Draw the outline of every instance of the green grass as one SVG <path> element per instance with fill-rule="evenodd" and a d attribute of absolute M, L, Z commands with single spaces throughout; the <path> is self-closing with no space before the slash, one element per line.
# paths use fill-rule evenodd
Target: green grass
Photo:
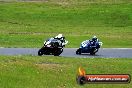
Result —
<path fill-rule="evenodd" d="M 80 43 L 81 42 L 86 39 L 90 39 L 93 35 L 97 35 L 98 38 L 104 43 L 103 47 L 132 47 L 132 41 L 131 43 L 132 37 L 132 4 L 131 0 L 98 0 L 90 1 L 92 0 L 60 0 L 62 1 L 56 0 L 50 0 L 47 2 L 0 2 L 0 47 L 39 47 L 43 44 L 43 40 L 56 35 L 59 33 L 63 33 L 66 37 L 69 42 L 70 43 L 66 46 L 69 47 L 79 47 Z M 10 1 L 12 0 L 7 0 Z"/>
<path fill-rule="evenodd" d="M 120 59 L 112 58 L 114 59 L 102 58 L 76 58 L 56 57 L 48 56 L 42 57 L 34 56 L 0 56 L 0 87 L 3 88 L 81 88 L 79 87 L 88 88 L 86 87 L 95 88 L 130 88 L 132 87 L 132 83 L 128 84 L 87 84 L 83 86 L 78 85 L 76 82 L 76 76 L 78 68 L 81 66 L 85 69 L 87 74 L 128 74 L 132 75 L 132 70 L 131 72 L 132 66 L 132 59 L 128 59 L 124 58 Z"/>
<path fill-rule="evenodd" d="M 132 47 L 132 1 L 130 0 L 46 0 L 40 0 L 44 2 L 15 2 L 19 0 L 0 0 L 0 47 L 40 47 L 43 45 L 43 41 L 48 38 L 56 35 L 59 33 L 63 33 L 66 37 L 69 43 L 66 47 L 79 47 L 80 43 L 81 42 L 86 39 L 90 39 L 93 35 L 97 35 L 103 43 L 103 47 Z M 59 57 L 45 56 L 41 57 L 35 56 L 0 56 L 0 88 L 81 88 L 79 87 L 88 88 L 132 88 L 132 83 L 128 84 L 89 84 L 81 86 L 76 83 L 76 78 L 77 70 L 81 65 L 85 69 L 87 74 L 128 74 L 132 75 L 132 59 L 121 58 L 119 59 L 115 58 L 111 59 L 105 58 L 73 58 Z"/>

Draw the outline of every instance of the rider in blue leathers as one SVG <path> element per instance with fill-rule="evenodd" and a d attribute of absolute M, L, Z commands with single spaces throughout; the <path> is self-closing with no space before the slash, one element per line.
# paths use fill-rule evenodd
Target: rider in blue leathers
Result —
<path fill-rule="evenodd" d="M 93 36 L 91 40 L 86 40 L 81 43 L 82 48 L 83 47 L 90 48 L 92 46 L 90 45 L 94 45 L 98 42 L 99 42 L 98 38 L 95 36 Z"/>

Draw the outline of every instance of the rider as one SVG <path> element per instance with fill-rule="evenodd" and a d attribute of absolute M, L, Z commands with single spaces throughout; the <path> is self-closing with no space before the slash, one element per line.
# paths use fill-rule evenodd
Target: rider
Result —
<path fill-rule="evenodd" d="M 83 47 L 87 47 L 90 48 L 92 46 L 90 45 L 95 45 L 96 42 L 99 42 L 98 38 L 95 36 L 93 36 L 91 40 L 86 40 L 81 43 L 81 44 Z"/>
<path fill-rule="evenodd" d="M 91 40 L 89 40 L 91 45 L 93 45 L 97 42 L 99 41 L 97 37 L 95 36 L 93 36 Z"/>
<path fill-rule="evenodd" d="M 92 43 L 96 43 L 98 40 L 96 36 L 93 36 L 91 40 L 89 40 L 91 44 Z"/>
<path fill-rule="evenodd" d="M 66 41 L 64 36 L 61 34 L 56 35 L 58 36 L 52 37 L 50 38 L 45 41 L 44 42 L 44 46 L 46 42 L 53 39 L 57 39 L 61 41 L 61 45 L 64 47 L 68 42 L 69 41 Z"/>
<path fill-rule="evenodd" d="M 93 36 L 92 41 L 95 42 L 99 42 L 98 38 L 95 36 Z"/>
<path fill-rule="evenodd" d="M 62 46 L 65 46 L 66 42 L 65 37 L 64 38 L 63 34 L 59 34 L 53 38 L 56 39 L 57 39 L 61 41 L 62 42 Z"/>
<path fill-rule="evenodd" d="M 95 46 L 97 43 L 98 41 L 99 43 L 99 39 L 95 36 L 94 35 L 90 41 L 90 44 Z M 97 47 L 99 47 L 98 45 Z"/>
<path fill-rule="evenodd" d="M 60 40 L 62 42 L 66 41 L 65 40 L 65 37 L 61 34 L 59 34 L 53 38 Z"/>

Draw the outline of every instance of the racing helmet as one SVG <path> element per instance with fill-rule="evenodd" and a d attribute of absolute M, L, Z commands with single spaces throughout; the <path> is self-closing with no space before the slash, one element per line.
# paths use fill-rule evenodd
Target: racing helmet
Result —
<path fill-rule="evenodd" d="M 55 38 L 60 39 L 64 38 L 62 39 L 66 38 L 61 34 L 58 34 Z"/>
<path fill-rule="evenodd" d="M 97 37 L 95 36 L 93 36 L 92 41 L 96 42 L 97 41 Z"/>

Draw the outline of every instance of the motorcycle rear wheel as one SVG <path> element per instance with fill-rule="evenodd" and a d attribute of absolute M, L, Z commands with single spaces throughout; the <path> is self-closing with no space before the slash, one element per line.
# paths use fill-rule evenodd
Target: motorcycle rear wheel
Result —
<path fill-rule="evenodd" d="M 90 52 L 90 55 L 95 55 L 95 52 Z"/>
<path fill-rule="evenodd" d="M 60 50 L 56 50 L 54 53 L 54 56 L 59 56 L 63 51 L 63 49 L 58 49 Z"/>

